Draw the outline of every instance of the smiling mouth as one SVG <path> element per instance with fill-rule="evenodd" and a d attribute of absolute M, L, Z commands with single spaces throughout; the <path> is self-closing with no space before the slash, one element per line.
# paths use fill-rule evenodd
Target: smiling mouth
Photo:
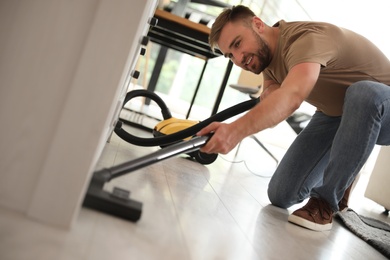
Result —
<path fill-rule="evenodd" d="M 250 56 L 248 60 L 247 60 L 245 64 L 246 66 L 249 65 L 253 58 L 253 56 Z"/>

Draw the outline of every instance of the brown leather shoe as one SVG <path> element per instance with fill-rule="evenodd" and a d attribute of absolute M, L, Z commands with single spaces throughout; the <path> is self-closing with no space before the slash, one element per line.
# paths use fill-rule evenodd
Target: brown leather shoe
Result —
<path fill-rule="evenodd" d="M 305 206 L 295 211 L 289 216 L 288 221 L 303 227 L 316 231 L 322 231 L 331 230 L 332 226 L 333 211 L 328 203 L 320 198 L 316 198 L 312 197 Z"/>
<path fill-rule="evenodd" d="M 339 208 L 339 211 L 342 212 L 346 212 L 348 209 L 348 203 L 351 190 L 353 183 L 345 190 L 343 198 L 342 198 L 338 204 Z"/>

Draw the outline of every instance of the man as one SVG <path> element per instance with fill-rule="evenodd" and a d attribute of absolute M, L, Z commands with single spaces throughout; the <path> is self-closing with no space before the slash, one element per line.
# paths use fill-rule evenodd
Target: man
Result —
<path fill-rule="evenodd" d="M 243 138 L 275 125 L 284 120 L 290 115 L 305 101 L 317 107 L 317 111 L 308 125 L 297 137 L 286 153 L 270 181 L 267 193 L 272 204 L 279 207 L 286 208 L 310 198 L 305 206 L 293 212 L 289 217 L 290 222 L 316 231 L 331 230 L 333 213 L 346 207 L 345 203 L 349 195 L 349 188 L 370 154 L 375 144 L 390 145 L 390 62 L 371 42 L 354 32 L 325 23 L 311 22 L 290 22 L 280 21 L 272 27 L 268 26 L 248 8 L 243 5 L 224 10 L 219 16 L 212 27 L 209 41 L 212 48 L 218 47 L 225 56 L 233 61 L 239 67 L 257 74 L 263 72 L 264 80 L 260 103 L 242 117 L 229 124 L 215 122 L 201 130 L 197 135 L 204 135 L 213 131 L 213 136 L 201 150 L 202 152 L 226 154 L 236 146 Z"/>

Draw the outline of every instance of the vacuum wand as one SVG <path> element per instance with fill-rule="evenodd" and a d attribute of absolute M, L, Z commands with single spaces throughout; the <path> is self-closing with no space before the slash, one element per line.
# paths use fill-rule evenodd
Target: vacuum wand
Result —
<path fill-rule="evenodd" d="M 105 168 L 94 173 L 92 180 L 88 188 L 87 193 L 84 199 L 83 206 L 103 212 L 122 218 L 132 221 L 138 221 L 141 216 L 142 210 L 142 203 L 134 200 L 130 199 L 130 192 L 122 188 L 114 187 L 112 192 L 105 191 L 103 188 L 104 184 L 112 179 L 143 167 L 174 156 L 179 154 L 192 152 L 198 150 L 208 141 L 211 135 L 194 137 L 189 140 L 174 144 L 164 148 L 158 151 L 125 163 L 109 168 Z"/>
<path fill-rule="evenodd" d="M 147 166 L 172 157 L 184 153 L 189 153 L 197 150 L 201 147 L 208 141 L 211 136 L 207 135 L 205 136 L 198 136 L 194 137 L 189 140 L 174 144 L 163 148 L 153 153 L 147 155 L 128 162 L 126 162 L 110 168 L 105 168 L 94 173 L 94 180 L 103 183 L 107 182 L 113 179 L 146 166 Z"/>

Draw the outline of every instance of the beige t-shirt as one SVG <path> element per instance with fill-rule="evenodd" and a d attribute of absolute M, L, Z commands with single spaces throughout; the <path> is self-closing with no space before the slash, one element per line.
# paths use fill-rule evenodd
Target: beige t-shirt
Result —
<path fill-rule="evenodd" d="M 280 33 L 278 45 L 271 63 L 264 71 L 264 79 L 271 79 L 280 84 L 285 78 L 292 67 L 300 63 L 307 62 L 315 62 L 321 64 L 321 71 L 317 82 L 306 101 L 313 105 L 326 114 L 330 116 L 340 116 L 342 113 L 342 108 L 346 89 L 353 83 L 362 80 L 368 80 L 380 82 L 390 85 L 390 61 L 375 45 L 362 36 L 349 30 L 326 23 L 312 22 L 286 22 L 282 20 L 276 24 L 280 29 Z"/>

